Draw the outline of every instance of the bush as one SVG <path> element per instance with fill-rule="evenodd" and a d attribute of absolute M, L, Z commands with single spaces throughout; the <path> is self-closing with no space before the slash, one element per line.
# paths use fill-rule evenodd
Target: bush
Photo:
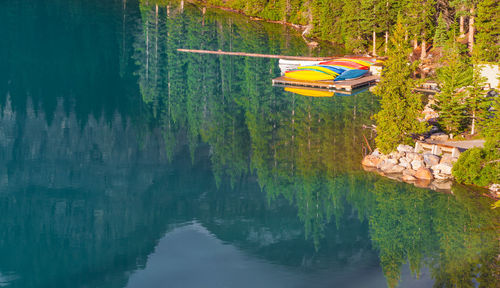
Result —
<path fill-rule="evenodd" d="M 496 149 L 473 148 L 468 150 L 461 155 L 458 161 L 454 164 L 452 172 L 453 175 L 458 182 L 466 184 L 472 184 L 480 186 L 487 186 L 492 183 L 500 183 L 500 160 L 500 152 Z"/>

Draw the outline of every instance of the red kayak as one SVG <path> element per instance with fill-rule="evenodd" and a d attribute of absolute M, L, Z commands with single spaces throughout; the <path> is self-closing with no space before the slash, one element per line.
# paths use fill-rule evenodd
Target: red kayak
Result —
<path fill-rule="evenodd" d="M 369 67 L 365 65 L 351 61 L 335 60 L 330 60 L 332 61 L 321 62 L 320 65 L 337 66 L 345 67 L 351 69 L 365 70 L 369 70 Z"/>

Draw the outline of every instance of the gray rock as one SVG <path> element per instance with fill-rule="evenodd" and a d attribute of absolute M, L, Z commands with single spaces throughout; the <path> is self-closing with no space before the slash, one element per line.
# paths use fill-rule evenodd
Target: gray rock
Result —
<path fill-rule="evenodd" d="M 416 160 L 422 161 L 423 160 L 423 156 L 421 154 L 413 152 L 408 152 L 407 154 L 406 152 L 406 157 L 411 160 L 411 161 Z"/>
<path fill-rule="evenodd" d="M 439 163 L 441 164 L 434 165 L 431 169 L 436 172 L 439 173 L 449 175 L 451 175 L 452 167 L 453 167 L 451 164 L 447 163 Z"/>
<path fill-rule="evenodd" d="M 433 173 L 434 178 L 440 180 L 446 180 L 451 179 L 451 175 L 446 174 L 442 173 Z"/>
<path fill-rule="evenodd" d="M 435 133 L 430 136 L 430 140 L 437 141 L 447 141 L 449 137 L 448 136 L 447 134 L 441 133 Z"/>
<path fill-rule="evenodd" d="M 414 152 L 414 148 L 412 146 L 400 144 L 399 146 L 398 144 L 397 151 L 400 152 Z"/>
<path fill-rule="evenodd" d="M 414 176 L 416 173 L 416 171 L 411 169 L 407 169 L 403 171 L 403 175 L 405 175 Z"/>
<path fill-rule="evenodd" d="M 387 159 L 386 162 L 389 163 L 393 164 L 394 165 L 398 164 L 399 160 L 398 162 L 398 159 L 393 158 L 391 159 Z"/>
<path fill-rule="evenodd" d="M 411 168 L 411 162 L 408 158 L 404 157 L 399 159 L 399 165 L 405 168 Z"/>
<path fill-rule="evenodd" d="M 433 126 L 430 130 L 429 132 L 431 133 L 435 133 L 439 131 L 439 128 L 437 126 Z"/>
<path fill-rule="evenodd" d="M 398 159 L 402 157 L 404 157 L 404 152 L 402 153 L 403 152 L 398 152 L 394 151 L 390 153 L 389 156 L 394 159 Z"/>
<path fill-rule="evenodd" d="M 381 156 L 382 154 L 379 150 L 378 148 L 374 150 L 371 154 L 373 156 Z"/>
<path fill-rule="evenodd" d="M 429 153 L 425 153 L 423 156 L 426 166 L 431 167 L 435 165 L 439 164 L 440 160 L 440 157 Z"/>
<path fill-rule="evenodd" d="M 451 156 L 451 154 L 445 154 L 441 157 L 440 164 L 446 163 L 447 164 L 451 164 L 453 163 L 452 160 L 454 157 Z"/>
<path fill-rule="evenodd" d="M 386 173 L 400 173 L 405 170 L 405 168 L 399 165 L 394 165 L 393 167 L 386 171 Z"/>
<path fill-rule="evenodd" d="M 414 170 L 418 170 L 420 168 L 424 166 L 424 165 L 423 161 L 417 160 L 413 160 L 411 163 L 412 169 Z"/>
<path fill-rule="evenodd" d="M 386 161 L 384 161 L 382 165 L 380 165 L 379 169 L 386 173 L 389 173 L 387 172 L 393 168 L 396 165 Z"/>

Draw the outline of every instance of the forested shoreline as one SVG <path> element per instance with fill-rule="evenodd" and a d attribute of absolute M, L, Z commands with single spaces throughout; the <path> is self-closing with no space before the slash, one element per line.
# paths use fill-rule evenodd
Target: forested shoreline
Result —
<path fill-rule="evenodd" d="M 481 61 L 493 62 L 498 61 L 500 53 L 500 28 L 498 16 L 500 12 L 500 5 L 494 0 L 471 1 L 465 0 L 405 0 L 401 1 L 391 0 L 316 0 L 312 1 L 292 0 L 280 0 L 276 1 L 262 0 L 251 0 L 247 1 L 235 0 L 205 0 L 199 1 L 193 1 L 237 10 L 248 15 L 275 21 L 280 21 L 307 26 L 305 35 L 344 45 L 347 50 L 356 53 L 364 53 L 369 52 L 375 55 L 386 55 L 390 44 L 389 38 L 393 33 L 398 15 L 402 16 L 404 26 L 406 30 L 405 38 L 412 41 L 414 49 L 421 47 L 421 58 L 425 58 L 430 46 L 440 45 L 447 32 L 452 30 L 467 43 L 470 52 L 474 51 L 476 46 Z"/>

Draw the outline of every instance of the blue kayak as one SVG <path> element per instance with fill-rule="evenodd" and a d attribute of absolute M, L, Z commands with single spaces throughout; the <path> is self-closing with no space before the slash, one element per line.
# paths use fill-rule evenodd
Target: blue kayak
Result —
<path fill-rule="evenodd" d="M 355 79 L 361 77 L 367 73 L 368 71 L 369 70 L 354 69 L 352 70 L 348 70 L 344 72 L 335 78 L 334 81 L 338 81 L 349 80 Z"/>

